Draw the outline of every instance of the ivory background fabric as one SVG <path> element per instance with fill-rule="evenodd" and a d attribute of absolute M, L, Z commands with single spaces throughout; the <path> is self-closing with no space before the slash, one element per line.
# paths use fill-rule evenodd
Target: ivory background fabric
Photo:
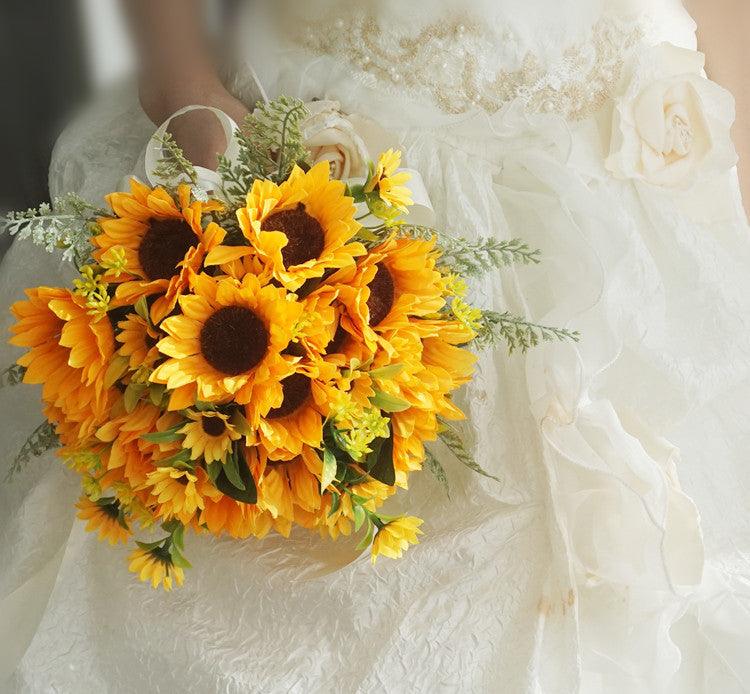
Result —
<path fill-rule="evenodd" d="M 400 140 L 408 167 L 421 171 L 438 216 L 457 234 L 523 238 L 544 251 L 544 264 L 496 275 L 472 287 L 477 301 L 580 330 L 580 345 L 544 345 L 524 357 L 485 353 L 476 380 L 462 396 L 473 426 L 466 430 L 484 467 L 503 480 L 501 484 L 473 475 L 441 451 L 451 484 L 451 502 L 429 475 L 416 475 L 411 490 L 394 501 L 426 519 L 424 540 L 400 562 L 379 562 L 375 568 L 346 541 L 333 544 L 302 533 L 239 543 L 191 536 L 187 545 L 193 566 L 183 590 L 158 594 L 132 580 L 125 568 L 126 550 L 101 546 L 74 520 L 75 482 L 51 456 L 38 461 L 11 486 L 0 486 L 0 548 L 9 560 L 0 567 L 0 606 L 4 615 L 23 603 L 18 623 L 0 625 L 0 638 L 13 644 L 0 661 L 9 691 L 173 691 L 604 692 L 741 692 L 750 687 L 750 669 L 743 646 L 750 636 L 750 522 L 747 518 L 750 372 L 750 240 L 734 171 L 715 175 L 687 193 L 614 178 L 605 168 L 614 104 L 644 48 L 666 40 L 694 49 L 694 25 L 682 10 L 664 0 L 602 36 L 591 31 L 604 10 L 595 1 L 467 2 L 459 18 L 447 3 L 360 3 L 357 8 L 377 22 L 369 49 L 386 65 L 404 34 L 425 31 L 453 71 L 473 56 L 480 64 L 478 102 L 450 111 L 441 106 L 442 65 L 429 50 L 408 51 L 380 74 L 345 50 L 314 50 L 300 31 L 309 21 L 332 22 L 331 31 L 355 30 L 363 15 L 345 16 L 336 1 L 320 0 L 306 4 L 287 2 L 249 3 L 240 52 L 271 93 L 336 98 L 345 110 L 375 117 Z M 53 195 L 72 189 L 95 201 L 141 165 L 144 147 L 153 130 L 130 91 L 100 103 L 60 139 L 50 177 Z M 0 294 L 4 306 L 28 284 L 63 281 L 54 260 L 17 243 L 2 265 Z M 6 450 L 13 453 L 38 420 L 33 389 L 1 390 Z M 598 108 L 580 118 L 567 100 L 535 99 L 601 68 L 600 83 L 581 100 L 603 99 Z M 490 77 L 514 73 L 522 91 L 505 102 Z M 234 72 L 233 88 L 250 100 L 253 84 L 241 67 Z M 425 82 L 415 90 L 402 85 L 405 70 L 424 68 Z M 483 98 L 503 101 L 497 113 L 482 109 Z M 570 46 L 579 46 L 579 62 L 566 60 Z M 522 72 L 529 55 L 542 67 Z M 622 40 L 639 26 L 638 39 Z M 4 363 L 14 354 L 3 346 Z"/>

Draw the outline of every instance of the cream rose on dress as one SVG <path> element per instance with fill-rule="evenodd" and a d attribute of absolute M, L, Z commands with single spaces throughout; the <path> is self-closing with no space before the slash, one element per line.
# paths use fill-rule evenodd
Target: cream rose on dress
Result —
<path fill-rule="evenodd" d="M 652 49 L 642 58 L 629 87 L 616 105 L 610 154 L 605 165 L 618 178 L 636 178 L 661 187 L 687 188 L 704 176 L 730 169 L 738 159 L 730 137 L 730 130 L 735 114 L 733 97 L 724 89 L 705 78 L 703 71 L 705 60 L 703 54 L 665 43 Z"/>
<path fill-rule="evenodd" d="M 362 136 L 358 131 L 351 119 L 343 115 L 338 102 L 323 100 L 306 103 L 310 116 L 301 124 L 306 146 L 311 152 L 313 166 L 325 160 L 330 163 L 332 177 L 340 180 L 364 176 L 367 169 L 367 163 L 370 157 L 368 149 Z"/>

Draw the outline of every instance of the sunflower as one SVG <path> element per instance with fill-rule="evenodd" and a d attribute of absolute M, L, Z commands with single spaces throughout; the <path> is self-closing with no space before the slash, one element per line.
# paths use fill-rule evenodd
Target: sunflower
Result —
<path fill-rule="evenodd" d="M 88 521 L 85 529 L 89 532 L 98 531 L 98 539 L 102 541 L 106 540 L 111 545 L 127 542 L 131 534 L 130 530 L 123 516 L 121 507 L 118 501 L 112 498 L 99 499 L 98 501 L 93 501 L 84 496 L 75 504 L 79 510 L 77 517 Z"/>
<path fill-rule="evenodd" d="M 204 495 L 205 507 L 200 513 L 199 524 L 218 536 L 225 532 L 234 538 L 244 539 L 251 536 L 261 539 L 266 536 L 274 526 L 274 520 L 269 512 L 256 506 L 240 502 L 220 493 Z M 259 450 L 255 447 L 249 447 L 245 449 L 246 460 L 254 479 L 258 479 L 260 475 Z"/>
<path fill-rule="evenodd" d="M 153 588 L 158 588 L 161 584 L 166 591 L 172 591 L 173 581 L 180 587 L 184 581 L 184 570 L 174 564 L 168 550 L 162 547 L 156 547 L 148 549 L 140 547 L 129 556 L 129 571 L 138 574 L 140 580 L 145 582 L 150 581 Z"/>
<path fill-rule="evenodd" d="M 288 297 L 286 290 L 270 285 L 262 286 L 256 276 L 248 275 L 240 283 L 230 278 L 214 279 L 204 275 L 192 275 L 191 286 L 196 295 L 181 296 L 179 302 L 183 314 L 167 318 L 160 327 L 169 335 L 158 343 L 159 350 L 169 358 L 155 369 L 151 377 L 152 382 L 165 384 L 173 392 L 170 409 L 183 409 L 196 401 L 219 402 L 233 400 L 242 405 L 247 405 L 251 424 L 256 426 L 260 416 L 281 405 L 283 393 L 280 381 L 294 371 L 294 358 L 281 352 L 288 346 L 303 309 L 302 305 Z"/>
<path fill-rule="evenodd" d="M 206 497 L 205 502 L 205 508 L 200 512 L 199 522 L 201 526 L 205 526 L 210 532 L 217 536 L 225 532 L 234 538 L 243 539 L 253 536 L 260 539 L 269 533 L 272 527 L 272 520 L 270 514 L 253 506 L 237 501 L 225 495 L 219 495 L 215 497 Z"/>
<path fill-rule="evenodd" d="M 256 254 L 272 271 L 274 278 L 294 292 L 309 279 L 322 277 L 327 270 L 352 265 L 356 257 L 365 253 L 364 246 L 357 242 L 349 243 L 361 227 L 355 220 L 356 209 L 352 198 L 346 195 L 346 186 L 343 182 L 330 179 L 330 169 L 326 162 L 321 162 L 305 173 L 297 166 L 287 180 L 279 186 L 269 181 L 256 180 L 247 198 L 247 205 L 236 213 L 242 230 L 252 247 L 221 247 L 208 254 L 206 265 L 220 265 L 250 254 Z"/>
<path fill-rule="evenodd" d="M 16 363 L 25 368 L 24 383 L 43 384 L 42 394 L 50 420 L 56 423 L 65 443 L 91 438 L 99 425 L 107 419 L 110 409 L 119 394 L 105 385 L 105 375 L 114 350 L 114 339 L 111 326 L 107 320 L 96 321 L 88 313 L 83 299 L 64 289 L 41 287 L 25 291 L 28 299 L 15 303 L 11 309 L 16 319 L 10 344 L 29 349 Z"/>
<path fill-rule="evenodd" d="M 177 297 L 188 287 L 189 270 L 199 271 L 206 254 L 222 242 L 227 234 L 217 225 L 211 222 L 204 230 L 202 226 L 203 214 L 222 209 L 221 203 L 192 201 L 190 187 L 185 184 L 178 186 L 177 202 L 162 188 L 150 188 L 131 178 L 131 193 L 111 193 L 107 199 L 116 216 L 97 220 L 103 232 L 92 239 L 96 248 L 94 258 L 101 262 L 115 249 L 125 254 L 122 269 L 105 275 L 106 281 L 118 284 L 115 301 L 117 305 L 133 304 L 142 297 L 156 294 L 160 295 L 150 307 L 152 322 L 158 323 L 175 308 Z"/>
<path fill-rule="evenodd" d="M 216 461 L 223 462 L 231 449 L 234 442 L 243 437 L 229 421 L 229 416 L 216 411 L 208 411 L 204 412 L 188 412 L 188 417 L 193 420 L 177 431 L 185 436 L 182 446 L 191 451 L 191 459 L 196 460 L 202 457 L 207 464 Z"/>
<path fill-rule="evenodd" d="M 157 505 L 156 515 L 167 520 L 176 518 L 186 525 L 192 521 L 198 510 L 205 508 L 204 495 L 213 493 L 213 490 L 202 467 L 192 471 L 164 467 L 159 468 L 148 474 L 145 487 L 149 490 Z"/>
<path fill-rule="evenodd" d="M 166 431 L 180 421 L 180 417 L 175 413 L 164 413 L 149 401 L 140 401 L 132 412 L 127 412 L 121 397 L 113 407 L 108 421 L 98 428 L 96 436 L 99 441 L 110 446 L 103 454 L 103 461 L 107 470 L 121 470 L 123 479 L 134 487 L 139 487 L 145 483 L 149 473 L 153 472 L 155 462 L 176 452 L 180 448 L 178 443 L 161 444 L 151 443 L 142 437 L 146 434 Z"/>
<path fill-rule="evenodd" d="M 423 522 L 420 518 L 413 517 L 402 517 L 387 523 L 378 530 L 371 548 L 371 558 L 373 565 L 376 561 L 378 556 L 382 555 L 393 559 L 400 558 L 410 545 L 419 544 L 418 535 L 423 533 L 419 529 Z"/>
<path fill-rule="evenodd" d="M 159 352 L 156 345 L 161 335 L 150 323 L 135 313 L 129 313 L 125 319 L 117 324 L 119 331 L 115 339 L 122 344 L 118 350 L 118 354 L 129 359 L 130 370 L 136 370 L 144 366 L 148 368 L 152 367 L 159 357 Z"/>
<path fill-rule="evenodd" d="M 406 172 L 396 173 L 401 165 L 401 152 L 389 149 L 381 155 L 364 188 L 366 194 L 376 192 L 380 199 L 392 207 L 405 212 L 413 203 L 410 189 L 405 185 L 411 179 L 411 175 Z"/>
<path fill-rule="evenodd" d="M 337 371 L 336 367 L 321 360 L 312 362 L 306 360 L 298 365 L 295 372 L 281 381 L 283 396 L 282 403 L 260 418 L 258 432 L 259 440 L 272 458 L 280 460 L 289 460 L 300 455 L 305 446 L 320 447 L 323 436 L 323 422 L 330 412 L 326 385 L 335 375 Z"/>
<path fill-rule="evenodd" d="M 278 461 L 270 459 L 265 451 L 260 448 L 260 468 L 261 474 L 258 486 L 258 507 L 268 512 L 274 520 L 282 519 L 292 523 L 295 519 L 295 512 L 297 507 L 305 512 L 313 513 L 321 509 L 320 476 L 322 472 L 322 463 L 317 453 L 311 447 L 305 447 L 301 455 L 289 461 Z M 286 528 L 275 524 L 276 530 L 285 534 Z"/>
<path fill-rule="evenodd" d="M 421 327 L 413 319 L 434 314 L 445 305 L 443 275 L 435 268 L 438 256 L 434 249 L 436 240 L 411 239 L 393 236 L 373 249 L 352 268 L 345 268 L 332 275 L 318 292 L 335 291 L 338 301 L 344 308 L 340 321 L 340 328 L 373 353 L 379 346 L 392 353 L 393 349 L 389 342 L 389 336 L 395 332 L 407 330 L 417 334 Z"/>

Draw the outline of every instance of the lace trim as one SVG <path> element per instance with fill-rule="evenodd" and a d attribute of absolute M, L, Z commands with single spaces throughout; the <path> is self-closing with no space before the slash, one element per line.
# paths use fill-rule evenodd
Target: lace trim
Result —
<path fill-rule="evenodd" d="M 572 120 L 582 120 L 597 112 L 608 100 L 620 79 L 626 56 L 644 35 L 643 29 L 637 24 L 608 17 L 594 25 L 589 39 L 569 47 L 556 63 L 548 65 L 534 52 L 524 53 L 518 69 L 498 69 L 487 63 L 500 59 L 519 65 L 517 38 L 510 30 L 497 37 L 488 27 L 466 17 L 461 17 L 428 25 L 415 36 L 399 35 L 381 28 L 374 16 L 360 14 L 307 25 L 301 41 L 307 49 L 319 55 L 329 55 L 359 68 L 363 77 L 373 85 L 431 97 L 444 112 L 460 115 L 478 107 L 492 114 L 508 102 L 521 98 L 531 112 L 552 112 L 564 115 Z"/>

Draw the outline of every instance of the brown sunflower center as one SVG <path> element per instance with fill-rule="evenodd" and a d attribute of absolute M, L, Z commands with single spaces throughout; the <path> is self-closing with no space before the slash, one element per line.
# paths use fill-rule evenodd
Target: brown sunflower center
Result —
<path fill-rule="evenodd" d="M 201 420 L 202 429 L 207 435 L 215 437 L 221 436 L 226 431 L 226 423 L 222 418 L 213 416 L 203 416 Z"/>
<path fill-rule="evenodd" d="M 285 379 L 281 382 L 283 393 L 283 400 L 280 406 L 271 410 L 267 415 L 268 419 L 276 419 L 284 417 L 293 413 L 305 402 L 311 391 L 311 383 L 309 378 L 302 374 L 293 374 Z"/>
<path fill-rule="evenodd" d="M 326 347 L 326 354 L 335 354 L 340 352 L 344 345 L 349 334 L 339 322 L 333 338 Z"/>
<path fill-rule="evenodd" d="M 200 342 L 202 355 L 211 366 L 221 373 L 231 376 L 235 376 L 250 370 L 261 362 L 268 349 L 268 333 L 263 323 L 253 311 L 243 306 L 230 306 L 221 308 L 208 318 L 204 324 L 200 334 Z"/>
<path fill-rule="evenodd" d="M 297 207 L 272 214 L 262 222 L 261 229 L 265 231 L 281 231 L 287 236 L 288 242 L 281 252 L 285 267 L 289 268 L 319 257 L 324 249 L 325 241 L 325 234 L 319 221 L 307 213 L 304 206 L 301 202 Z"/>
<path fill-rule="evenodd" d="M 198 244 L 198 238 L 192 229 L 184 220 L 174 219 L 152 219 L 138 249 L 139 262 L 147 279 L 151 281 L 162 279 L 169 279 L 178 273 L 178 263 L 182 261 L 190 248 Z"/>
<path fill-rule="evenodd" d="M 383 263 L 377 264 L 377 271 L 374 278 L 369 285 L 370 292 L 370 296 L 367 303 L 370 315 L 370 326 L 377 326 L 386 318 L 392 307 L 394 302 L 395 290 L 393 279 L 391 273 Z"/>

